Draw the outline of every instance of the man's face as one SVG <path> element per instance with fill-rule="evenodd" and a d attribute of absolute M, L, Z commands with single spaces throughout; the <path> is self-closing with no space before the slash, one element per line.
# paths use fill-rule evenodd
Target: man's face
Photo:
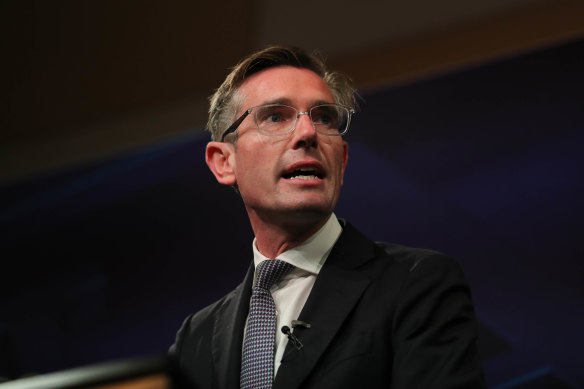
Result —
<path fill-rule="evenodd" d="M 340 136 L 328 136 L 317 133 L 312 126 L 308 115 L 301 115 L 298 119 L 294 132 L 281 136 L 268 136 L 258 133 L 252 113 L 243 121 L 238 130 L 238 139 L 229 160 L 232 166 L 236 182 L 250 217 L 270 218 L 274 217 L 286 220 L 313 218 L 321 219 L 333 211 L 338 199 L 348 156 L 348 145 Z M 292 106 L 301 112 L 305 112 L 315 105 L 334 102 L 331 92 L 325 82 L 316 74 L 309 70 L 285 66 L 267 69 L 251 76 L 241 85 L 240 92 L 243 97 L 242 107 L 238 115 L 248 108 L 276 102 Z"/>

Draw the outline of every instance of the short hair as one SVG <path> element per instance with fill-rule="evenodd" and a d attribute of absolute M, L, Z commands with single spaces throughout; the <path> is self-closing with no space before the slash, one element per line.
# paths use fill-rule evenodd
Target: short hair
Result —
<path fill-rule="evenodd" d="M 298 47 L 277 45 L 268 47 L 252 54 L 245 58 L 234 67 L 221 85 L 210 98 L 209 116 L 207 125 L 207 129 L 211 132 L 211 140 L 219 141 L 224 131 L 232 124 L 240 107 L 242 96 L 238 95 L 239 88 L 246 78 L 254 74 L 273 67 L 284 66 L 290 66 L 298 68 L 311 70 L 323 79 L 331 91 L 335 103 L 354 109 L 356 105 L 355 90 L 350 78 L 340 73 L 328 71 L 323 57 L 316 52 L 310 53 Z"/>

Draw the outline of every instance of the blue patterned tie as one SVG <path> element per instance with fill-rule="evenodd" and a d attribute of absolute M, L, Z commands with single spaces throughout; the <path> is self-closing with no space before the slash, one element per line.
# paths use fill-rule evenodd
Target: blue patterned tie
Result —
<path fill-rule="evenodd" d="M 280 280 L 282 276 L 291 271 L 295 267 L 278 259 L 261 261 L 256 268 L 256 284 L 252 293 L 247 327 L 244 341 L 240 382 L 240 388 L 245 389 L 272 388 L 274 362 L 274 353 L 276 322 L 276 309 L 274 301 L 269 290 L 272 285 Z"/>

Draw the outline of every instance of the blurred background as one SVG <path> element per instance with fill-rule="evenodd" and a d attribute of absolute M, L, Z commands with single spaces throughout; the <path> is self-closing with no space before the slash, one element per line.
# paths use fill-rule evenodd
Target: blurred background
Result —
<path fill-rule="evenodd" d="M 584 4 L 581 0 L 397 1 L 219 1 L 3 1 L 0 5 L 2 103 L 0 153 L 0 376 L 11 378 L 125 357 L 164 353 L 185 316 L 214 301 L 239 283 L 251 260 L 251 230 L 240 201 L 232 191 L 217 184 L 204 163 L 207 98 L 241 57 L 270 43 L 292 44 L 325 52 L 330 68 L 349 74 L 358 86 L 361 105 L 349 132 L 350 160 L 337 215 L 347 219 L 373 239 L 441 250 L 455 257 L 467 272 L 481 326 L 481 347 L 489 388 L 584 388 L 584 259 L 581 241 L 584 230 L 584 155 Z"/>

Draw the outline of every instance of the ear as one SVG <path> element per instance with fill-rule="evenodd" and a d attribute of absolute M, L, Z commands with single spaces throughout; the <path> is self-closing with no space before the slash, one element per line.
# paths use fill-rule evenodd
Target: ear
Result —
<path fill-rule="evenodd" d="M 219 183 L 226 185 L 233 185 L 236 183 L 236 179 L 234 171 L 234 147 L 231 143 L 225 142 L 209 142 L 206 148 L 206 163 L 216 178 Z"/>
<path fill-rule="evenodd" d="M 341 185 L 343 185 L 343 180 L 344 174 L 348 161 L 348 143 L 345 141 L 343 141 L 343 155 L 342 170 Z"/>

